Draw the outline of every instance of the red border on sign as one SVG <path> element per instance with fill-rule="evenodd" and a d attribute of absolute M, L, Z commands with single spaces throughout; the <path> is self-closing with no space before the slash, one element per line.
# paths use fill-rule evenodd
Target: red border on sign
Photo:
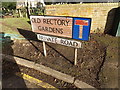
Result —
<path fill-rule="evenodd" d="M 75 25 L 79 25 L 88 26 L 88 21 L 86 20 L 75 20 Z"/>

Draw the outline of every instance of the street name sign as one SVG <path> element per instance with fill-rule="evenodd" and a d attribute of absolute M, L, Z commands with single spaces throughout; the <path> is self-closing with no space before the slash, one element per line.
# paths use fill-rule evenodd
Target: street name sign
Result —
<path fill-rule="evenodd" d="M 72 40 L 60 38 L 60 37 L 64 37 L 72 39 L 83 40 L 89 40 L 90 29 L 91 25 L 91 19 L 89 18 L 72 17 L 68 17 L 54 16 L 30 16 L 30 19 L 32 27 L 32 31 L 37 33 L 37 36 L 38 40 L 44 41 L 43 42 L 43 48 L 45 57 L 47 56 L 45 44 L 45 42 L 56 43 L 54 44 L 59 44 L 67 46 L 74 47 L 75 49 L 75 58 L 74 65 L 78 64 L 77 63 L 77 49 L 80 48 L 81 48 L 81 42 L 75 41 L 77 40 Z M 46 36 L 49 35 L 51 36 Z M 56 36 L 58 37 L 53 37 Z"/>
<path fill-rule="evenodd" d="M 70 40 L 56 37 L 43 35 L 39 34 L 37 34 L 37 36 L 38 40 L 45 41 L 43 42 L 48 42 L 52 43 L 59 44 L 72 47 L 77 48 L 81 48 L 81 42 L 79 42 L 75 40 Z"/>
<path fill-rule="evenodd" d="M 37 33 L 50 35 L 62 37 L 65 37 L 73 39 L 82 40 L 89 40 L 90 29 L 91 25 L 91 19 L 89 18 L 72 17 L 68 17 L 54 16 L 30 16 L 30 19 L 32 27 L 32 31 Z"/>

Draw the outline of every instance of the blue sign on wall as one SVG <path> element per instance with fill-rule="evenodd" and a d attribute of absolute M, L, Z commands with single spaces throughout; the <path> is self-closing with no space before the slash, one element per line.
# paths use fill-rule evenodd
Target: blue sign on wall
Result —
<path fill-rule="evenodd" d="M 73 18 L 73 32 L 72 37 L 73 39 L 84 40 L 89 40 L 90 29 L 91 25 L 91 19 L 89 18 Z"/>

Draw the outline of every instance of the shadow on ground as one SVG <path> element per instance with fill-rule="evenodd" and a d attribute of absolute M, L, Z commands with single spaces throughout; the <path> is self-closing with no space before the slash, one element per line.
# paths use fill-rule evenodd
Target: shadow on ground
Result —
<path fill-rule="evenodd" d="M 3 89 L 7 89 L 10 88 L 8 89 L 17 88 L 26 88 L 27 90 L 27 87 L 23 79 L 17 76 L 16 75 L 17 72 L 20 72 L 20 68 L 19 67 L 15 61 L 14 58 L 9 59 L 13 61 L 13 62 L 10 61 L 3 57 L 2 58 L 2 87 Z M 2 39 L 2 54 L 7 55 L 13 55 L 14 51 L 13 52 L 12 45 L 14 44 L 13 41 L 12 41 L 10 36 L 5 36 L 5 34 L 6 33 L 2 32 L 0 34 L 2 38 L 1 41 Z"/>
<path fill-rule="evenodd" d="M 22 29 L 18 28 L 17 29 L 22 36 L 24 36 L 24 38 L 28 40 L 36 50 L 40 51 L 31 41 L 31 40 L 34 41 L 38 41 L 37 36 L 34 32 Z M 43 55 L 44 55 L 42 51 L 41 53 Z M 40 42 L 40 41 L 39 40 L 39 42 Z"/>
<path fill-rule="evenodd" d="M 36 41 L 42 43 L 42 41 L 40 41 L 37 39 L 37 35 L 33 32 L 31 31 L 25 30 L 18 28 L 19 33 L 23 36 L 24 36 L 24 38 L 28 40 L 36 50 L 40 51 L 42 55 L 44 56 L 44 55 L 43 51 L 41 51 L 38 49 L 40 48 L 36 46 L 32 41 Z M 69 62 L 72 64 L 74 64 L 74 62 L 73 62 L 66 57 L 66 56 L 61 53 L 56 49 L 52 46 L 47 43 L 46 42 L 46 46 L 47 46 L 52 49 L 57 53 L 58 53 Z"/>

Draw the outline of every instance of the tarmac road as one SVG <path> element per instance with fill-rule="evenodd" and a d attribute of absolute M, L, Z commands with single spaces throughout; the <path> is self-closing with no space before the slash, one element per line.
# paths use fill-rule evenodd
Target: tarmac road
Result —
<path fill-rule="evenodd" d="M 5 88 L 21 88 L 30 89 L 34 88 L 37 89 L 41 89 L 54 88 L 56 90 L 59 88 L 74 88 L 72 87 L 76 88 L 71 84 L 67 83 L 61 80 L 55 79 L 55 78 L 48 75 L 46 75 L 40 72 L 36 71 L 33 69 L 28 68 L 21 66 L 15 64 L 11 62 L 5 61 L 5 63 L 3 63 L 2 78 L 2 86 L 3 90 Z"/>
<path fill-rule="evenodd" d="M 22 88 L 27 89 L 35 88 L 39 89 L 50 88 L 55 88 L 55 87 L 45 82 L 34 77 L 27 74 L 27 73 L 25 74 L 22 70 L 26 71 L 24 72 L 35 71 L 33 70 L 29 70 L 25 68 L 21 67 L 16 64 L 10 62 L 4 61 L 2 67 L 3 67 L 2 72 L 2 89 L 9 88 L 20 88 L 24 89 Z M 30 72 L 33 73 L 35 72 Z"/>
<path fill-rule="evenodd" d="M 3 89 L 8 88 L 12 88 L 10 89 L 16 88 L 33 89 L 33 88 L 38 89 L 53 88 L 57 89 L 56 90 L 58 89 L 53 86 L 45 82 L 43 82 L 43 81 L 28 75 L 24 73 L 18 72 L 14 74 L 10 74 L 7 76 L 3 76 L 2 85 L 2 87 Z"/>
<path fill-rule="evenodd" d="M 2 86 L 3 90 L 5 88 L 42 88 L 42 87 L 35 85 L 35 84 L 28 81 L 16 75 L 11 75 L 7 78 L 3 78 Z"/>

